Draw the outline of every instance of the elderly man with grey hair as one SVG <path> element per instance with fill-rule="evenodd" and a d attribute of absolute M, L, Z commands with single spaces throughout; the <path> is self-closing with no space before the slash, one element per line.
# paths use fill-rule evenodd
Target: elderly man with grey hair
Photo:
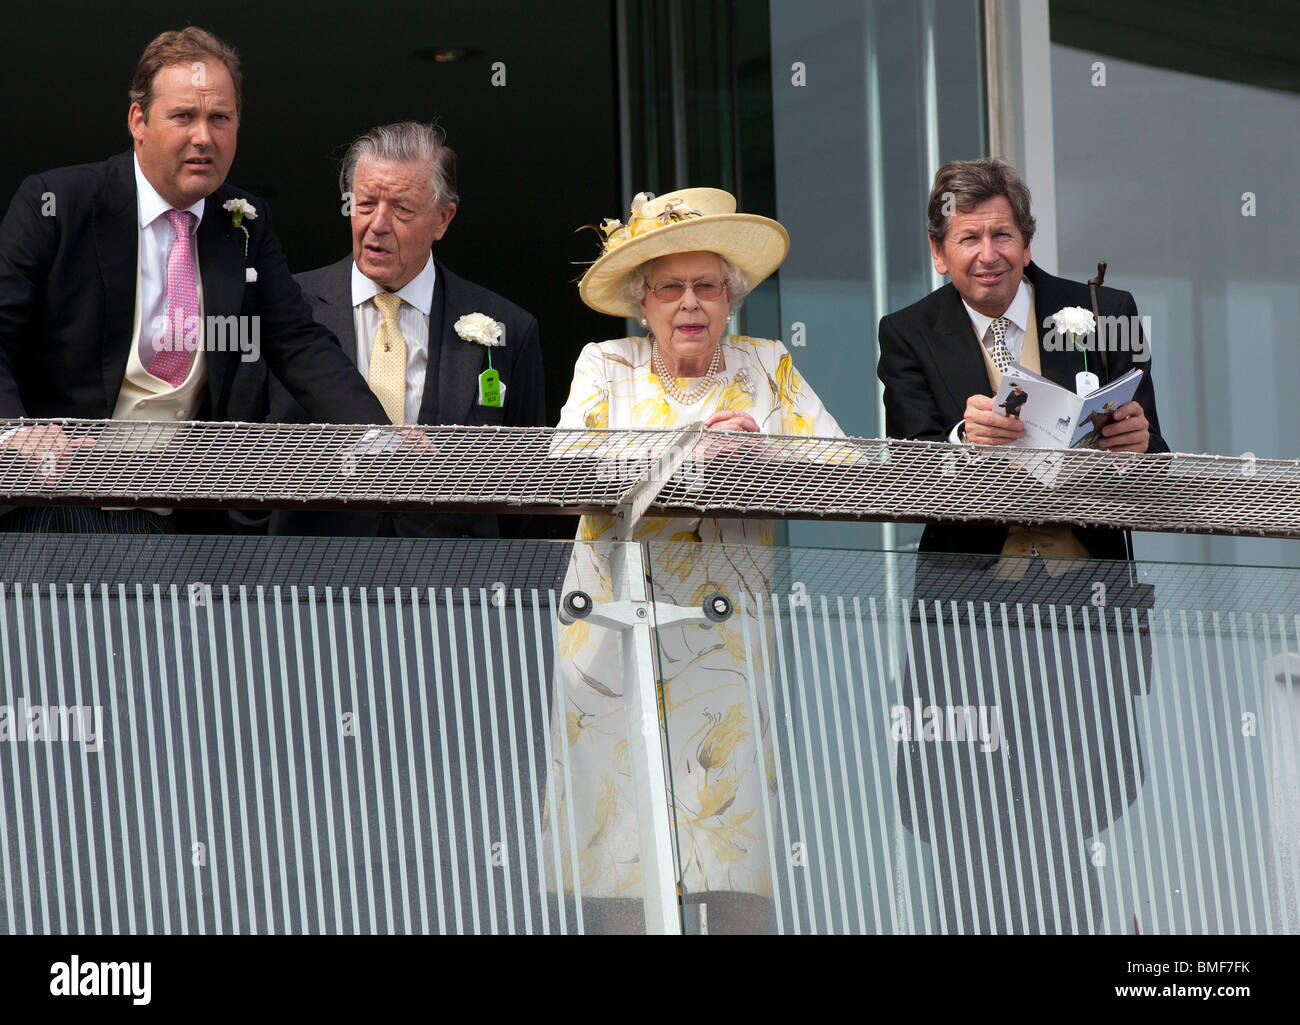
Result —
<path fill-rule="evenodd" d="M 339 179 L 352 234 L 352 253 L 334 264 L 296 275 L 316 319 L 334 332 L 394 423 L 532 426 L 545 425 L 544 386 L 537 320 L 499 295 L 456 276 L 433 256 L 432 245 L 443 238 L 457 211 L 456 158 L 440 128 L 413 121 L 375 127 L 351 143 Z M 499 537 L 498 517 L 428 513 L 332 512 L 277 511 L 270 518 L 271 534 L 376 536 Z M 269 402 L 271 422 L 307 422 L 307 414 L 277 382 L 271 381 Z"/>

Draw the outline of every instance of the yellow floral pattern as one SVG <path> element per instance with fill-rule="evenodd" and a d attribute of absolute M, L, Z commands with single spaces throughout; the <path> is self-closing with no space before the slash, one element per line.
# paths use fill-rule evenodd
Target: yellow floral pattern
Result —
<path fill-rule="evenodd" d="M 651 572 L 657 601 L 697 606 L 709 592 L 726 592 L 739 612 L 742 595 L 751 618 L 747 628 L 738 615 L 713 629 L 670 627 L 657 630 L 657 665 L 662 713 L 666 721 L 683 891 L 724 890 L 771 896 L 771 880 L 764 819 L 774 815 L 775 773 L 772 732 L 766 706 L 767 674 L 756 646 L 760 624 L 753 616 L 755 594 L 772 593 L 772 560 L 761 547 L 773 545 L 776 524 L 771 520 L 646 517 L 635 525 L 633 536 L 653 543 Z M 638 897 L 641 892 L 638 828 L 628 755 L 621 640 L 615 631 L 580 621 L 560 628 L 559 676 L 563 717 L 554 728 L 552 778 L 561 817 L 553 824 L 548 814 L 546 830 L 558 829 L 561 883 L 570 893 L 579 884 L 583 897 Z M 713 388 L 688 409 L 667 398 L 650 368 L 650 348 L 645 339 L 622 338 L 584 347 L 558 427 L 671 428 L 702 420 L 719 409 L 744 410 L 752 415 L 764 433 L 842 437 L 839 426 L 795 368 L 780 341 L 728 335 L 722 339 L 724 365 Z M 602 545 L 576 544 L 564 589 L 582 588 L 599 602 L 611 598 L 610 567 Z M 576 535 L 581 542 L 611 539 L 614 520 L 608 516 L 585 516 Z M 573 788 L 572 801 L 565 792 L 566 777 Z M 551 837 L 542 844 L 550 857 Z M 564 451 L 580 450 L 571 440 Z"/>

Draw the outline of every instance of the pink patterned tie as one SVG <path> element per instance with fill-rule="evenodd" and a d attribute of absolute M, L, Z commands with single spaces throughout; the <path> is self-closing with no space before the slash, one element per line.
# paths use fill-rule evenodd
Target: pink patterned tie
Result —
<path fill-rule="evenodd" d="M 199 306 L 196 271 L 191 244 L 191 228 L 195 219 L 194 214 L 171 209 L 165 213 L 174 233 L 167 263 L 166 312 L 168 319 L 168 333 L 164 336 L 163 347 L 157 347 L 148 369 L 150 373 L 174 387 L 181 386 L 188 374 L 196 354 L 184 345 L 187 336 L 201 345 L 202 339 L 201 325 L 195 335 L 195 326 L 199 324 Z"/>

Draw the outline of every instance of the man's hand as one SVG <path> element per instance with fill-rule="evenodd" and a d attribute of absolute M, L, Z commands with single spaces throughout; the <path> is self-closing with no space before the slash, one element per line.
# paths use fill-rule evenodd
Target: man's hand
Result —
<path fill-rule="evenodd" d="M 1148 451 L 1150 439 L 1150 424 L 1141 405 L 1134 400 L 1114 411 L 1115 421 L 1102 428 L 1099 443 L 1101 449 L 1113 451 L 1144 453 Z"/>
<path fill-rule="evenodd" d="M 965 440 L 970 443 L 988 445 L 1003 445 L 1020 439 L 1024 434 L 1024 426 L 1018 417 L 1010 417 L 993 411 L 993 397 L 982 395 L 973 395 L 968 398 L 964 416 L 965 424 Z"/>
<path fill-rule="evenodd" d="M 77 451 L 95 446 L 94 438 L 69 438 L 60 425 L 44 425 L 19 430 L 9 437 L 0 441 L 0 450 L 14 451 L 36 469 L 37 473 L 48 479 L 55 479 L 63 475 Z"/>

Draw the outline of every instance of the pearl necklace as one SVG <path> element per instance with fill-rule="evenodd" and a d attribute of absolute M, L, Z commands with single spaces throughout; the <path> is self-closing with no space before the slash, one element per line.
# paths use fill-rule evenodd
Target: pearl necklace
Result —
<path fill-rule="evenodd" d="M 721 362 L 721 349 L 720 342 L 715 348 L 706 375 L 690 391 L 684 392 L 677 383 L 675 378 L 668 371 L 662 359 L 656 340 L 652 340 L 652 371 L 658 378 L 665 393 L 682 405 L 687 406 L 694 405 L 706 394 L 713 384 Z"/>

